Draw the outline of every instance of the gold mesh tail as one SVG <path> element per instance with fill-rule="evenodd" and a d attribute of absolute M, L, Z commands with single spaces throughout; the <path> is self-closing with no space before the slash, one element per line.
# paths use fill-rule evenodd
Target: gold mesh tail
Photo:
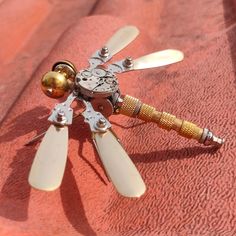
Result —
<path fill-rule="evenodd" d="M 201 128 L 191 122 L 180 119 L 175 116 L 165 112 L 159 112 L 153 107 L 143 103 L 139 99 L 126 95 L 123 100 L 122 104 L 119 109 L 119 113 L 132 117 L 136 117 L 142 120 L 149 122 L 153 122 L 157 124 L 161 128 L 165 129 L 169 131 L 174 130 L 180 135 L 186 138 L 190 139 L 194 139 L 201 143 L 203 143 L 206 145 L 214 145 L 219 146 L 223 144 L 224 140 L 215 136 L 212 132 L 205 128 Z"/>

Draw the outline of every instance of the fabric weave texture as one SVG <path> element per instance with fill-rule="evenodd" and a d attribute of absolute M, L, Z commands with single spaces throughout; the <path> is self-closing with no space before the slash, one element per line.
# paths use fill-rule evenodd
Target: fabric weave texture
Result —
<path fill-rule="evenodd" d="M 0 0 L 1 43 L 0 58 L 0 72 L 1 76 L 0 95 L 1 100 L 0 113 L 1 122 L 0 135 L 0 236 L 52 236 L 99 235 L 103 236 L 134 235 L 236 235 L 236 157 L 236 68 L 236 1 L 228 0 L 201 1 L 128 0 L 99 1 L 71 0 L 54 1 L 48 0 L 34 1 Z M 226 139 L 225 145 L 219 151 L 204 147 L 193 141 L 184 139 L 171 132 L 161 130 L 154 124 L 146 123 L 120 115 L 110 117 L 113 127 L 131 158 L 140 172 L 147 186 L 147 192 L 140 199 L 129 199 L 119 196 L 112 185 L 107 180 L 92 144 L 91 136 L 87 125 L 79 118 L 69 128 L 69 149 L 67 166 L 61 187 L 54 192 L 43 192 L 31 189 L 27 181 L 30 167 L 39 144 L 23 146 L 29 139 L 45 130 L 49 125 L 47 118 L 56 101 L 45 96 L 40 90 L 40 78 L 57 60 L 66 59 L 72 61 L 79 70 L 86 67 L 89 56 L 104 44 L 117 29 L 127 24 L 137 26 L 140 31 L 139 37 L 112 60 L 116 61 L 130 55 L 134 58 L 159 50 L 170 48 L 179 49 L 186 54 L 183 62 L 166 67 L 127 73 L 118 76 L 122 93 L 136 97 L 160 110 L 169 112 L 179 117 L 209 128 Z"/>

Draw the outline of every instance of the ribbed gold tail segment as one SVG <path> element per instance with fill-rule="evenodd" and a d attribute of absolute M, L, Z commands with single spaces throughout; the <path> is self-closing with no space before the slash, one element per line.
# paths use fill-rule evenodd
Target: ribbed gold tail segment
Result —
<path fill-rule="evenodd" d="M 169 131 L 171 130 L 175 130 L 178 134 L 186 138 L 190 139 L 194 139 L 198 141 L 199 142 L 203 143 L 202 137 L 205 130 L 192 123 L 181 119 L 176 118 L 176 116 L 169 114 L 170 113 L 155 111 L 157 110 L 153 107 L 143 103 L 139 100 L 128 95 L 126 95 L 123 100 L 123 102 L 119 109 L 120 113 L 131 117 L 136 117 L 142 120 L 149 122 L 153 122 L 157 123 L 159 127 L 165 129 Z"/>
<path fill-rule="evenodd" d="M 139 112 L 139 109 L 137 112 L 136 110 L 140 108 L 141 103 L 140 102 L 137 98 L 132 97 L 128 95 L 126 95 L 123 100 L 123 101 L 122 105 L 120 109 L 120 113 L 130 117 L 135 116 L 133 115 Z"/>

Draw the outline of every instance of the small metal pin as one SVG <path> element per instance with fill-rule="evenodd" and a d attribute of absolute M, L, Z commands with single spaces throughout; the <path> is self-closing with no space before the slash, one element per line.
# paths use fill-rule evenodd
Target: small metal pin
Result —
<path fill-rule="evenodd" d="M 223 145 L 225 141 L 225 139 L 218 137 L 215 135 L 209 130 L 205 128 L 203 134 L 202 138 L 200 142 L 201 142 L 206 146 L 212 145 L 215 146 L 219 147 Z"/>
<path fill-rule="evenodd" d="M 133 65 L 133 61 L 132 57 L 128 57 L 124 60 L 123 65 L 123 66 L 127 68 L 131 68 Z"/>
<path fill-rule="evenodd" d="M 109 53 L 109 51 L 107 47 L 105 46 L 103 47 L 102 48 L 99 53 L 100 56 L 103 57 L 108 57 Z"/>
<path fill-rule="evenodd" d="M 97 123 L 98 127 L 102 128 L 106 126 L 106 120 L 104 118 L 100 118 Z"/>
<path fill-rule="evenodd" d="M 59 110 L 57 114 L 57 121 L 60 122 L 67 120 L 66 119 L 64 111 L 60 110 Z"/>

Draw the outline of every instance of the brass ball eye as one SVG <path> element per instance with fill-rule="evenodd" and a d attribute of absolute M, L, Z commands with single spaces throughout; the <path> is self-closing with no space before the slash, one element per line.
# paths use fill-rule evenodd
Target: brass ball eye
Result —
<path fill-rule="evenodd" d="M 58 98 L 63 97 L 65 93 L 69 90 L 72 85 L 75 78 L 77 72 L 75 67 L 71 62 L 65 61 L 60 61 L 56 63 L 52 66 L 52 71 L 47 72 L 42 78 L 41 83 L 41 88 L 45 95 L 52 98 Z"/>
<path fill-rule="evenodd" d="M 41 81 L 41 86 L 42 90 L 48 97 L 55 98 L 59 98 L 63 96 L 64 96 L 65 92 L 69 89 L 67 80 L 64 75 L 58 72 L 52 71 L 48 72 L 43 76 L 43 77 Z"/>
<path fill-rule="evenodd" d="M 72 63 L 69 61 L 63 60 L 65 61 L 59 61 L 55 63 L 52 67 L 52 71 L 56 71 L 60 73 L 63 73 L 67 79 L 72 80 L 70 81 L 74 81 L 75 77 L 77 73 L 77 70 L 73 63 Z"/>

